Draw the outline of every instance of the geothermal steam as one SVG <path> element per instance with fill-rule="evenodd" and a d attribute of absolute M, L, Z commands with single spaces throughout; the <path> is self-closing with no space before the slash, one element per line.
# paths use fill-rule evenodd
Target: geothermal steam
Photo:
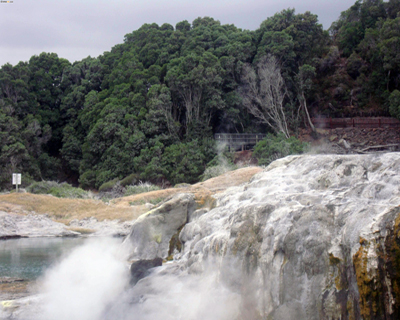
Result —
<path fill-rule="evenodd" d="M 202 319 L 213 320 L 231 320 L 237 315 L 240 303 L 240 295 L 224 286 L 219 279 L 219 275 L 215 266 L 211 265 L 201 274 L 192 274 L 182 273 L 180 269 L 175 263 L 154 269 L 150 276 L 143 279 L 134 287 L 129 287 L 129 270 L 126 262 L 121 257 L 127 256 L 121 251 L 120 241 L 95 239 L 76 249 L 45 274 L 43 281 L 43 289 L 45 298 L 42 302 L 39 320 L 68 320 L 72 319 L 87 320 L 137 320 L 172 319 L 198 320 Z"/>
<path fill-rule="evenodd" d="M 45 276 L 43 289 L 45 294 L 45 300 L 43 306 L 43 314 L 41 319 L 46 320 L 68 320 L 72 319 L 89 320 L 98 320 L 105 309 L 117 296 L 121 294 L 128 282 L 128 277 L 129 271 L 126 264 L 120 258 L 119 246 L 121 242 L 113 240 L 100 240 L 96 239 L 76 249 L 56 266 L 48 271 Z"/>

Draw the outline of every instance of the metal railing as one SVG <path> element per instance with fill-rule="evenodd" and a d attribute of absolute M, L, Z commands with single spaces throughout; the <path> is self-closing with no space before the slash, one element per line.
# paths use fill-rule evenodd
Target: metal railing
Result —
<path fill-rule="evenodd" d="M 218 133 L 214 135 L 214 137 L 217 142 L 224 143 L 228 146 L 230 150 L 234 149 L 235 150 L 244 150 L 255 145 L 260 141 L 266 137 L 266 134 L 256 133 L 258 134 L 247 134 L 249 133 L 239 134 Z"/>

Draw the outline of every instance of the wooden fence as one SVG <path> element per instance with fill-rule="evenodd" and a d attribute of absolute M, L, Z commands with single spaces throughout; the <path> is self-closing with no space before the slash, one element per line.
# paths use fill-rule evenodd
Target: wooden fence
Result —
<path fill-rule="evenodd" d="M 315 118 L 311 119 L 316 128 L 332 129 L 339 128 L 345 128 L 349 127 L 360 128 L 400 128 L 400 121 L 394 118 L 384 117 L 378 117 L 376 118 Z"/>
<path fill-rule="evenodd" d="M 316 128 L 330 129 L 341 128 L 400 128 L 400 121 L 394 118 L 384 117 L 368 118 L 315 118 L 311 119 Z M 218 133 L 214 135 L 214 139 L 218 142 L 223 143 L 232 151 L 237 150 L 245 150 L 253 147 L 260 141 L 266 137 L 266 134 L 238 134 Z"/>

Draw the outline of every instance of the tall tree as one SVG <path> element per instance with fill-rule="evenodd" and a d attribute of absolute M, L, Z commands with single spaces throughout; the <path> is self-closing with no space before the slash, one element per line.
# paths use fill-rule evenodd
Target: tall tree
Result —
<path fill-rule="evenodd" d="M 307 105 L 307 95 L 310 90 L 312 86 L 312 80 L 316 74 L 316 68 L 306 64 L 300 67 L 298 75 L 296 76 L 297 88 L 297 92 L 299 104 L 299 111 L 302 110 L 306 117 L 308 125 L 310 126 L 313 132 L 315 132 L 315 128 L 311 120 Z"/>
<path fill-rule="evenodd" d="M 206 52 L 200 56 L 192 54 L 173 61 L 172 66 L 167 74 L 166 79 L 171 91 L 175 92 L 182 101 L 185 109 L 185 124 L 188 135 L 190 132 L 190 128 L 192 124 L 209 126 L 212 117 L 215 111 L 224 106 L 221 96 L 222 73 L 223 71 L 217 58 L 210 53 Z"/>
<path fill-rule="evenodd" d="M 243 104 L 251 114 L 266 124 L 277 133 L 282 132 L 289 139 L 289 131 L 285 114 L 284 105 L 284 101 L 287 94 L 286 89 L 278 61 L 274 56 L 266 56 L 261 58 L 257 64 L 255 69 L 248 64 L 243 67 L 242 84 L 239 88 L 239 92 L 242 97 Z"/>

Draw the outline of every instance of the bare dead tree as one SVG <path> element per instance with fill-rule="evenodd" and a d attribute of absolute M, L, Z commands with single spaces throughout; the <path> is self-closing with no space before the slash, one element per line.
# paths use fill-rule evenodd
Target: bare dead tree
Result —
<path fill-rule="evenodd" d="M 283 79 L 278 61 L 274 56 L 269 55 L 261 58 L 256 67 L 256 70 L 249 64 L 244 65 L 241 78 L 242 84 L 239 88 L 239 92 L 242 98 L 243 103 L 247 110 L 254 116 L 272 128 L 275 132 L 284 134 L 286 138 L 289 138 L 289 132 L 284 111 L 284 100 L 287 93 L 286 87 Z"/>

